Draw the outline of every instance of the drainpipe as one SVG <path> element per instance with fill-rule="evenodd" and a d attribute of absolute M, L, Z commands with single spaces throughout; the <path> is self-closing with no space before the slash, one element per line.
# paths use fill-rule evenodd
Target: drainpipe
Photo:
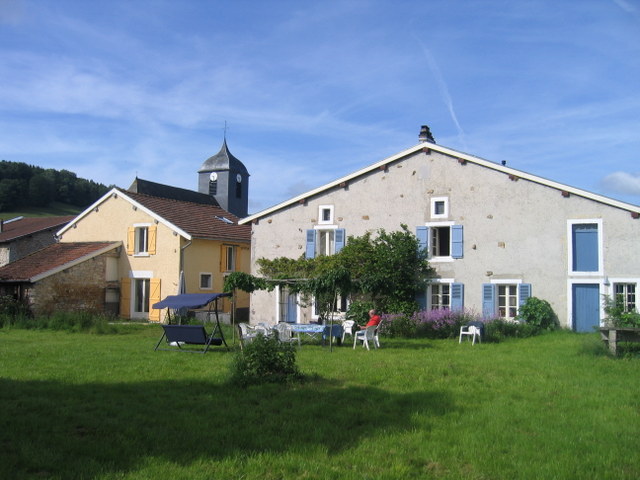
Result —
<path fill-rule="evenodd" d="M 180 272 L 184 272 L 184 251 L 193 243 L 190 239 L 185 245 L 181 247 L 180 252 L 179 270 Z"/>

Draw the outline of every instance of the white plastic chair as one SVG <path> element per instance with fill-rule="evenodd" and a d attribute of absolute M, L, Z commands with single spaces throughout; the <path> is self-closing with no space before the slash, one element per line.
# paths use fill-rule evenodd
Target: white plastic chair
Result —
<path fill-rule="evenodd" d="M 289 343 L 297 341 L 300 346 L 301 344 L 301 339 L 299 333 L 293 331 L 288 323 L 284 322 L 280 322 L 273 327 L 273 331 L 277 334 L 278 338 L 281 342 Z"/>
<path fill-rule="evenodd" d="M 376 348 L 380 348 L 379 334 L 381 325 L 381 323 L 379 323 L 375 329 L 374 338 Z"/>
<path fill-rule="evenodd" d="M 374 348 L 378 348 L 378 345 L 376 341 L 375 337 L 377 326 L 371 326 L 361 330 L 357 331 L 354 335 L 354 343 L 353 348 L 355 349 L 358 341 L 362 341 L 364 348 L 365 346 L 370 351 L 369 342 L 373 343 Z"/>
<path fill-rule="evenodd" d="M 347 320 L 342 323 L 343 330 L 342 339 L 341 339 L 343 343 L 344 343 L 346 335 L 350 335 L 353 337 L 354 333 L 355 321 L 351 320 Z"/>
<path fill-rule="evenodd" d="M 463 336 L 472 336 L 472 345 L 476 344 L 475 343 L 477 338 L 479 343 L 481 343 L 481 331 L 479 327 L 471 325 L 467 326 L 461 326 L 460 331 L 459 343 L 461 343 Z"/>
<path fill-rule="evenodd" d="M 259 334 L 263 334 L 263 332 L 257 330 L 246 323 L 238 323 L 237 326 L 240 333 L 240 345 L 242 349 L 245 344 L 251 343 Z"/>

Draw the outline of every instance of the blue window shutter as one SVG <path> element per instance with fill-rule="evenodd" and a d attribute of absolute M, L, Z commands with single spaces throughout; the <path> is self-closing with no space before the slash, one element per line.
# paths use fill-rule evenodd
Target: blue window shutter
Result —
<path fill-rule="evenodd" d="M 315 240 L 316 236 L 315 234 L 315 230 L 311 229 L 306 231 L 306 258 L 314 258 L 315 256 Z"/>
<path fill-rule="evenodd" d="M 463 225 L 453 225 L 451 228 L 451 247 L 452 245 L 451 254 L 452 258 L 463 258 Z"/>
<path fill-rule="evenodd" d="M 451 302 L 450 304 L 451 310 L 462 310 L 464 306 L 464 285 L 461 283 L 451 283 Z"/>
<path fill-rule="evenodd" d="M 529 284 L 524 283 L 519 285 L 519 306 L 522 306 L 531 295 L 532 289 L 530 284 Z"/>
<path fill-rule="evenodd" d="M 495 290 L 495 285 L 491 284 L 482 284 L 482 296 L 483 316 L 488 319 L 493 318 L 496 313 Z"/>
<path fill-rule="evenodd" d="M 416 236 L 418 240 L 419 244 L 419 248 L 422 250 L 427 249 L 428 251 L 429 244 L 428 239 L 429 241 L 429 228 L 425 226 L 416 226 Z"/>
<path fill-rule="evenodd" d="M 344 247 L 346 238 L 345 233 L 345 229 L 336 229 L 335 234 L 335 253 L 337 253 Z"/>
<path fill-rule="evenodd" d="M 599 267 L 598 248 L 598 224 L 574 224 L 572 231 L 572 235 L 573 257 L 572 261 L 573 271 L 580 272 L 585 271 L 598 271 Z"/>

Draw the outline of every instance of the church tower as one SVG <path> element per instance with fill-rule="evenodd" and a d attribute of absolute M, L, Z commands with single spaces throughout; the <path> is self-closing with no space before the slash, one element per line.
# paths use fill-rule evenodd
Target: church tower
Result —
<path fill-rule="evenodd" d="M 248 211 L 249 174 L 243 163 L 231 154 L 227 146 L 226 137 L 219 152 L 205 161 L 198 171 L 198 192 L 213 196 L 222 208 L 241 218 L 247 216 Z"/>

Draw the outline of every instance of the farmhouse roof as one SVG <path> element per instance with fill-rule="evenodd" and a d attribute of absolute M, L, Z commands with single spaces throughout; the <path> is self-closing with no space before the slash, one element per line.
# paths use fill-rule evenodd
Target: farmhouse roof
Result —
<path fill-rule="evenodd" d="M 435 151 L 457 160 L 461 163 L 467 162 L 482 166 L 513 177 L 530 181 L 542 185 L 556 189 L 568 195 L 575 195 L 631 212 L 635 216 L 640 215 L 640 206 L 623 202 L 578 188 L 557 182 L 500 164 L 433 143 L 433 136 L 428 136 L 426 142 L 423 138 L 420 143 L 405 150 L 331 182 L 251 215 L 240 220 L 240 224 L 247 224 L 277 212 L 280 210 L 305 201 L 328 190 L 345 185 L 362 176 L 378 170 L 382 170 L 394 163 L 400 162 L 407 157 L 423 151 Z"/>
<path fill-rule="evenodd" d="M 55 243 L 0 268 L 0 282 L 34 282 L 83 262 L 122 245 L 122 242 L 75 242 L 71 243 Z"/>
<path fill-rule="evenodd" d="M 2 221 L 0 232 L 0 243 L 10 242 L 18 239 L 24 237 L 49 230 L 55 232 L 61 228 L 74 218 L 74 216 L 58 216 L 54 217 L 19 217 L 6 221 Z"/>
<path fill-rule="evenodd" d="M 188 240 L 195 238 L 227 241 L 250 242 L 250 226 L 238 224 L 240 218 L 216 205 L 197 203 L 160 197 L 132 192 L 118 188 L 114 188 L 77 217 L 58 233 L 60 235 L 91 212 L 101 204 L 113 197 L 119 197 L 130 203 L 135 207 L 144 211 L 153 218 Z"/>

